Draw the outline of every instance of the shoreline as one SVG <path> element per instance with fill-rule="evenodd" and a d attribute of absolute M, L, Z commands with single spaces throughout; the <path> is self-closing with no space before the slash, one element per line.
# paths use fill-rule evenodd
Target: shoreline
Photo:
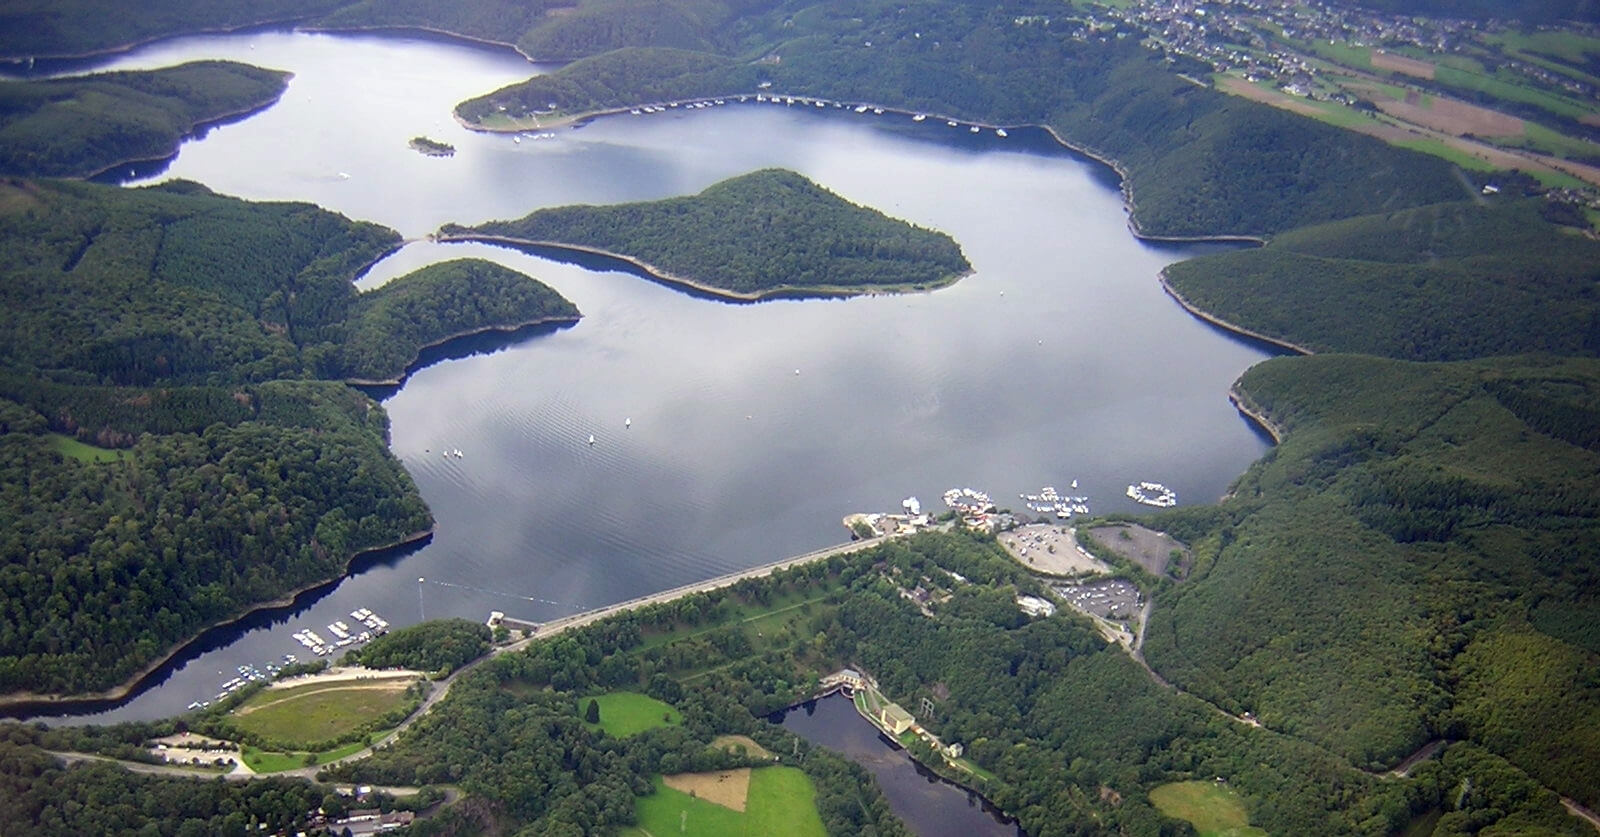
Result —
<path fill-rule="evenodd" d="M 735 291 L 705 284 L 696 280 L 674 274 L 635 257 L 587 245 L 477 233 L 443 233 L 433 236 L 433 240 L 443 243 L 473 242 L 503 245 L 515 248 L 538 248 L 579 253 L 617 260 L 631 266 L 651 280 L 675 288 L 734 303 L 751 303 L 784 298 L 845 298 L 886 293 L 905 293 L 929 291 L 949 286 L 975 273 L 969 270 L 923 286 L 869 286 L 858 289 L 843 287 L 815 286 L 786 286 L 755 292 Z"/>
<path fill-rule="evenodd" d="M 238 623 L 261 611 L 290 607 L 301 595 L 340 581 L 348 576 L 351 566 L 363 557 L 420 542 L 430 538 L 435 534 L 436 526 L 431 524 L 427 529 L 416 531 L 391 542 L 356 551 L 346 560 L 344 568 L 338 575 L 293 589 L 272 600 L 254 604 L 238 614 L 205 626 L 186 639 L 172 646 L 121 683 L 99 692 L 68 695 L 18 692 L 0 696 L 0 713 L 19 707 L 28 707 L 40 710 L 75 707 L 94 703 L 123 701 L 139 691 L 142 684 L 211 631 Z M 17 717 L 17 721 L 26 722 L 31 718 Z"/>
<path fill-rule="evenodd" d="M 297 22 L 311 20 L 311 16 L 293 16 L 291 17 L 269 19 L 229 26 L 219 26 L 158 34 L 132 41 L 79 53 L 58 53 L 23 56 L 8 55 L 0 57 L 0 62 L 12 62 L 21 63 L 38 60 L 49 61 L 80 61 L 129 52 L 135 49 L 165 40 L 211 34 L 232 34 L 255 29 L 267 29 L 285 27 L 292 30 Z"/>
<path fill-rule="evenodd" d="M 528 328 L 551 324 L 568 325 L 580 322 L 582 314 L 569 317 L 547 317 L 506 325 L 489 325 L 457 332 L 432 342 L 421 344 L 398 376 L 386 379 L 344 378 L 341 383 L 354 387 L 367 387 L 402 386 L 409 377 L 419 370 L 417 366 L 424 352 L 443 347 L 457 340 L 493 333 L 509 334 Z"/>
<path fill-rule="evenodd" d="M 122 159 L 87 174 L 67 178 L 87 181 L 91 181 L 123 166 L 170 161 L 177 156 L 185 142 L 195 137 L 202 131 L 248 118 L 271 107 L 279 102 L 287 91 L 289 82 L 294 76 L 293 72 L 275 70 L 283 76 L 283 87 L 268 99 L 239 109 L 194 122 L 178 136 L 170 150 L 158 157 L 139 157 Z"/>
<path fill-rule="evenodd" d="M 724 99 L 730 104 L 754 104 L 749 98 L 756 95 L 766 96 L 768 104 L 777 99 L 795 98 L 797 104 L 811 105 L 823 101 L 828 109 L 850 109 L 863 104 L 888 114 L 907 116 L 921 115 L 930 120 L 954 121 L 962 125 L 991 131 L 1034 128 L 1045 131 L 1061 147 L 1111 169 L 1118 177 L 1124 204 L 1128 212 L 1128 228 L 1135 237 L 1144 241 L 1171 243 L 1239 243 L 1261 245 L 1268 243 L 1265 236 L 1250 234 L 1183 235 L 1162 235 L 1145 231 L 1137 220 L 1137 205 L 1133 198 L 1129 174 L 1120 161 L 1094 149 L 1068 140 L 1052 125 L 1041 123 L 1025 123 L 1004 125 L 932 112 L 907 110 L 900 107 L 855 100 L 848 102 L 811 95 L 797 96 L 763 91 L 759 93 L 731 93 L 690 96 L 682 99 L 626 104 L 559 116 L 532 126 L 495 127 L 467 120 L 452 108 L 452 116 L 461 127 L 479 133 L 511 134 L 571 127 L 600 118 L 630 113 L 634 109 L 648 107 L 669 108 L 673 106 Z"/>
<path fill-rule="evenodd" d="M 1268 433 L 1275 443 L 1281 445 L 1286 431 L 1269 417 L 1245 392 L 1241 386 L 1242 377 L 1231 385 L 1228 392 L 1229 401 L 1239 413 Z"/>
<path fill-rule="evenodd" d="M 372 25 L 322 26 L 313 24 L 293 27 L 295 31 L 328 34 L 359 33 L 364 34 L 377 34 L 424 33 L 446 39 L 512 52 L 531 64 L 544 63 L 565 63 L 557 61 L 541 61 L 523 51 L 513 43 L 468 35 L 438 28 L 420 25 L 395 24 L 387 25 L 376 24 Z"/>
<path fill-rule="evenodd" d="M 1292 342 L 1264 334 L 1230 322 L 1200 308 L 1185 298 L 1170 285 L 1164 268 L 1159 279 L 1162 289 L 1185 310 L 1197 318 L 1230 333 L 1274 346 L 1302 356 L 1308 356 L 1316 354 L 1313 350 Z"/>

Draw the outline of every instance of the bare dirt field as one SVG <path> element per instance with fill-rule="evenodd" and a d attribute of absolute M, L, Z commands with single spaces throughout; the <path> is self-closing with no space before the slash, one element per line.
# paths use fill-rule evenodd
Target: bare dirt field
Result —
<path fill-rule="evenodd" d="M 1051 575 L 1068 576 L 1110 572 L 1110 567 L 1080 549 L 1075 539 L 1075 530 L 1069 527 L 1047 524 L 1033 524 L 999 534 L 997 539 L 1017 561 L 1030 569 Z"/>
<path fill-rule="evenodd" d="M 1167 534 L 1134 524 L 1099 526 L 1088 531 L 1096 543 L 1137 564 L 1153 575 L 1160 576 L 1167 574 L 1172 551 L 1180 552 L 1178 577 L 1186 577 L 1191 559 L 1189 551 L 1185 546 Z"/>
<path fill-rule="evenodd" d="M 1261 103 L 1270 105 L 1302 115 L 1315 117 L 1320 113 L 1316 107 L 1297 97 L 1276 91 L 1264 89 L 1242 78 L 1230 76 L 1218 79 L 1218 84 L 1225 92 Z"/>
<path fill-rule="evenodd" d="M 663 782 L 666 786 L 692 795 L 700 799 L 741 812 L 745 811 L 751 768 L 702 773 L 686 773 L 663 776 Z"/>
<path fill-rule="evenodd" d="M 1408 95 L 1404 102 L 1389 98 L 1374 98 L 1374 102 L 1383 112 L 1412 123 L 1457 136 L 1470 134 L 1483 137 L 1504 136 L 1520 136 L 1526 131 L 1523 120 L 1493 110 L 1446 97 L 1434 96 L 1424 103 L 1419 97 Z"/>
<path fill-rule="evenodd" d="M 724 750 L 741 748 L 745 754 L 763 758 L 770 758 L 772 754 L 748 736 L 738 735 L 722 735 L 712 739 L 711 746 L 715 749 Z"/>
<path fill-rule="evenodd" d="M 1373 67 L 1380 69 L 1388 70 L 1430 80 L 1435 77 L 1435 65 L 1429 62 L 1392 54 L 1381 50 L 1373 49 L 1370 60 Z"/>

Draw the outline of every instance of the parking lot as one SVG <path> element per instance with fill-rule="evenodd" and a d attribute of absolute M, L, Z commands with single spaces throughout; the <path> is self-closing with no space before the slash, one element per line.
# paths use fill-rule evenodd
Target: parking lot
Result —
<path fill-rule="evenodd" d="M 1138 588 L 1128 581 L 1121 579 L 1106 579 L 1082 584 L 1056 584 L 1053 588 L 1073 607 L 1090 614 L 1115 621 L 1125 621 L 1133 619 L 1137 614 L 1142 602 Z"/>
<path fill-rule="evenodd" d="M 1032 524 L 999 534 L 997 539 L 1020 563 L 1035 571 L 1058 576 L 1076 576 L 1109 572 L 1111 568 L 1082 550 L 1078 545 L 1073 527 L 1049 524 Z"/>

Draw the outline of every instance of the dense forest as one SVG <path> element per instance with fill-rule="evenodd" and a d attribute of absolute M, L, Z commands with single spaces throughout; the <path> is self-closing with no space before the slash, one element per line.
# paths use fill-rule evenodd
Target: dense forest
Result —
<path fill-rule="evenodd" d="M 1488 207 L 1462 201 L 1346 220 L 1283 233 L 1263 248 L 1216 254 L 1173 264 L 1165 270 L 1170 287 L 1191 304 L 1248 329 L 1318 351 L 1358 352 L 1415 360 L 1451 360 L 1539 351 L 1565 355 L 1600 356 L 1600 300 L 1593 291 L 1600 280 L 1600 241 L 1544 220 L 1547 201 L 1532 198 L 1498 200 Z"/>
<path fill-rule="evenodd" d="M 252 203 L 214 195 L 194 183 L 175 183 L 139 190 L 45 181 L 13 181 L 0 185 L 0 198 L 11 210 L 0 215 L 1 268 L 10 279 L 0 291 L 0 359 L 50 380 L 78 384 L 147 385 L 156 383 L 219 384 L 286 377 L 397 378 L 422 347 L 459 333 L 577 316 L 576 309 L 540 283 L 483 261 L 457 261 L 435 266 L 362 294 L 351 282 L 364 267 L 399 244 L 398 233 L 301 203 Z"/>
<path fill-rule="evenodd" d="M 347 654 L 348 662 L 372 668 L 400 668 L 426 672 L 450 672 L 481 656 L 489 650 L 490 630 L 483 624 L 460 619 L 449 619 L 423 623 L 390 632 Z"/>
<path fill-rule="evenodd" d="M 215 419 L 202 429 L 139 435 L 125 457 L 113 463 L 86 462 L 60 455 L 49 442 L 46 417 L 11 400 L 0 401 L 5 433 L 0 436 L 0 505 L 7 521 L 0 544 L 0 692 L 72 693 L 110 688 L 202 628 L 292 590 L 339 576 L 355 551 L 388 544 L 430 527 L 430 517 L 407 474 L 386 450 L 387 420 L 377 405 L 338 383 L 280 382 L 236 387 L 231 394 L 246 412 L 242 420 Z M 138 401 L 145 391 L 127 387 L 121 397 Z"/>
<path fill-rule="evenodd" d="M 127 71 L 39 81 L 0 81 L 0 174 L 57 177 L 90 176 L 125 162 L 165 158 L 177 152 L 180 140 L 202 124 L 245 113 L 275 103 L 286 87 L 288 74 L 231 62 L 203 61 L 150 71 Z"/>
<path fill-rule="evenodd" d="M 923 229 L 847 201 L 793 172 L 770 168 L 722 181 L 693 196 L 611 206 L 571 206 L 539 210 L 519 220 L 490 222 L 469 228 L 448 225 L 440 232 L 447 237 L 491 236 L 530 242 L 579 245 L 631 257 L 696 286 L 752 298 L 778 290 L 839 290 L 844 292 L 933 287 L 952 281 L 972 269 L 956 243 L 947 235 Z"/>
<path fill-rule="evenodd" d="M 278 379 L 398 378 L 423 346 L 466 332 L 576 316 L 572 305 L 538 282 L 483 261 L 438 264 L 363 294 L 351 284 L 355 274 L 398 242 L 395 232 L 299 203 L 255 204 L 217 196 L 186 182 L 137 191 L 68 182 L 11 180 L 0 186 L 0 303 L 0 466 L 7 474 L 0 496 L 6 526 L 0 544 L 0 693 L 70 693 L 102 690 L 121 682 L 207 625 L 342 573 L 353 554 L 424 532 L 432 521 L 408 475 L 387 451 L 387 420 L 378 405 L 339 384 Z M 109 462 L 88 461 L 61 453 L 62 436 L 125 453 Z"/>
<path fill-rule="evenodd" d="M 1272 360 L 1251 369 L 1240 382 L 1241 396 L 1288 432 L 1283 444 L 1241 478 L 1232 499 L 1218 507 L 1174 512 L 1161 518 L 1167 529 L 1200 549 L 1193 578 L 1159 598 L 1144 650 L 1151 664 L 1175 683 L 1233 712 L 1252 712 L 1269 728 L 1317 743 L 1366 768 L 1387 767 L 1432 738 L 1468 739 L 1513 762 L 1546 785 L 1591 805 L 1600 803 L 1600 686 L 1592 676 L 1600 660 L 1595 631 L 1600 545 L 1600 362 L 1534 356 L 1443 365 L 1330 355 Z"/>
<path fill-rule="evenodd" d="M 548 286 L 503 266 L 479 259 L 461 259 L 430 265 L 386 284 L 380 289 L 359 295 L 348 311 L 349 322 L 338 349 L 343 376 L 365 379 L 394 379 L 415 360 L 420 349 L 458 335 L 487 330 L 506 330 L 537 323 L 575 321 L 580 316 L 576 307 Z"/>

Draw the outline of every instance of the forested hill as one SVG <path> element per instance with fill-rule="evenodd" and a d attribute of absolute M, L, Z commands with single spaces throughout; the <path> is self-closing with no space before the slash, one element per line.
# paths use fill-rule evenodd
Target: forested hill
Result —
<path fill-rule="evenodd" d="M 1292 114 L 1217 92 L 1177 75 L 1183 69 L 1204 78 L 1206 67 L 1167 64 L 1159 53 L 1142 47 L 1137 31 L 1104 30 L 1088 38 L 1083 20 L 1054 10 L 1031 17 L 1028 8 L 999 9 L 934 1 L 909 5 L 905 14 L 884 15 L 863 4 L 831 4 L 800 14 L 749 14 L 740 20 L 761 47 L 737 55 L 675 48 L 615 49 L 458 105 L 458 116 L 491 128 L 509 118 L 570 115 L 664 100 L 756 93 L 763 83 L 773 92 L 863 102 L 1002 125 L 1043 124 L 1074 144 L 1120 162 L 1135 206 L 1134 218 L 1144 233 L 1172 236 L 1265 235 L 1316 222 L 1461 198 L 1465 192 L 1446 162 Z"/>
<path fill-rule="evenodd" d="M 1600 242 L 1542 217 L 1559 208 L 1538 199 L 1497 198 L 1489 207 L 1465 201 L 1352 219 L 1284 233 L 1262 248 L 1221 253 L 1176 263 L 1164 271 L 1170 287 L 1188 302 L 1250 330 L 1321 351 L 1359 352 L 1415 360 L 1449 360 L 1536 351 L 1600 357 Z"/>
<path fill-rule="evenodd" d="M 234 29 L 267 22 L 294 20 L 325 13 L 345 4 L 346 0 L 171 0 L 142 4 L 134 11 L 118 0 L 7 0 L 0 9 L 0 57 L 14 59 L 51 56 L 75 56 L 111 50 L 174 34 Z"/>
<path fill-rule="evenodd" d="M 50 429 L 59 401 L 26 406 L 0 397 L 0 516 L 8 522 L 0 536 L 0 642 L 0 696 L 21 692 L 69 694 L 107 689 L 121 682 L 203 628 L 286 593 L 341 576 L 353 552 L 394 542 L 429 528 L 432 520 L 410 478 L 386 449 L 387 418 L 374 403 L 339 383 L 281 382 L 225 388 L 133 388 L 61 393 L 80 409 L 95 399 L 183 428 L 163 434 L 143 433 L 119 458 L 103 463 L 67 455 Z"/>
<path fill-rule="evenodd" d="M 771 168 L 723 181 L 693 196 L 611 206 L 574 206 L 539 210 L 519 220 L 491 222 L 472 227 L 446 226 L 441 233 L 457 237 L 485 236 L 593 248 L 636 259 L 670 275 L 665 278 L 746 298 L 758 298 L 776 291 L 816 290 L 852 293 L 884 289 L 927 288 L 949 283 L 972 269 L 954 240 L 944 234 L 923 229 L 849 202 L 792 172 Z"/>
<path fill-rule="evenodd" d="M 398 378 L 423 347 L 456 334 L 578 316 L 571 304 L 531 278 L 473 259 L 436 265 L 361 295 L 351 284 L 358 271 L 398 243 L 398 234 L 301 203 L 256 204 L 214 195 L 191 183 L 132 190 L 74 182 L 10 180 L 0 186 L 0 518 L 9 521 L 0 540 L 0 693 L 85 693 L 115 686 L 209 624 L 341 573 L 354 553 L 425 532 L 432 521 L 408 475 L 387 451 L 387 421 L 380 407 L 339 383 L 275 381 L 284 378 Z"/>
<path fill-rule="evenodd" d="M 289 74 L 231 62 L 203 61 L 158 70 L 113 72 L 72 78 L 36 81 L 0 81 L 0 175 L 87 177 L 122 163 L 165 158 L 177 152 L 180 140 L 201 124 L 251 111 L 275 102 L 285 89 Z"/>
<path fill-rule="evenodd" d="M 1241 478 L 1233 498 L 1219 506 L 1164 515 L 1161 526 L 1200 548 L 1193 578 L 1160 598 L 1144 644 L 1148 661 L 1173 682 L 1234 712 L 1252 712 L 1269 728 L 1324 745 L 1366 768 L 1385 768 L 1434 737 L 1475 741 L 1509 759 L 1546 785 L 1593 806 L 1600 796 L 1600 630 L 1600 361 L 1531 357 L 1428 365 L 1350 355 L 1274 359 L 1251 369 L 1240 382 L 1242 396 L 1287 432 L 1283 444 Z"/>
<path fill-rule="evenodd" d="M 398 233 L 301 203 L 252 203 L 215 195 L 190 182 L 132 190 L 86 184 L 13 181 L 0 185 L 0 269 L 8 279 L 0 289 L 0 362 L 53 381 L 120 385 L 229 383 L 286 377 L 387 378 L 397 377 L 423 346 L 458 333 L 577 316 L 570 304 L 536 281 L 484 262 L 453 262 L 361 295 L 351 282 L 365 266 L 400 243 Z"/>

